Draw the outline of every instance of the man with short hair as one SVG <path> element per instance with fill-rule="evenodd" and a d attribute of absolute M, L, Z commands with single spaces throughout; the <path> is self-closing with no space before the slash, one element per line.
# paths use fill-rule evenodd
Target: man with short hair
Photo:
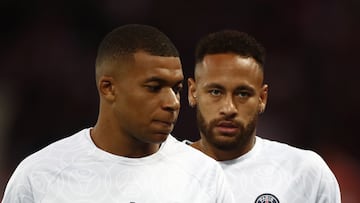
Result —
<path fill-rule="evenodd" d="M 226 203 L 233 202 L 231 190 L 226 186 L 224 173 L 218 163 L 200 152 L 178 141 L 170 135 L 177 120 L 180 108 L 180 90 L 182 89 L 183 73 L 178 51 L 168 37 L 156 28 L 147 25 L 129 24 L 115 29 L 104 38 L 99 47 L 96 62 L 96 81 L 100 99 L 99 113 L 97 122 L 94 127 L 90 127 L 54 143 L 31 155 L 21 162 L 8 182 L 2 203 L 69 202 L 73 203 L 78 202 L 110 203 L 114 202 L 141 203 L 169 202 L 187 203 L 191 202 L 204 203 Z"/>
<path fill-rule="evenodd" d="M 218 161 L 224 169 L 228 181 L 233 191 L 236 202 L 259 203 L 269 202 L 274 203 L 305 203 L 340 203 L 340 191 L 336 178 L 322 158 L 313 151 L 299 149 L 282 143 L 262 138 L 256 135 L 256 128 L 258 116 L 264 112 L 267 102 L 269 85 L 263 83 L 264 79 L 265 48 L 251 36 L 246 33 L 233 30 L 223 30 L 208 35 L 200 40 L 196 48 L 196 64 L 193 78 L 188 78 L 188 99 L 191 106 L 197 108 L 197 120 L 200 133 L 200 140 L 190 144 L 194 147 Z"/>

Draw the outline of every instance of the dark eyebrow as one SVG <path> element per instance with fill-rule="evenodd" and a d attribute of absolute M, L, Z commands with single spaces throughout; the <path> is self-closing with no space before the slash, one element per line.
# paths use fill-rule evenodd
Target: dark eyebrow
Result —
<path fill-rule="evenodd" d="M 245 90 L 249 91 L 254 92 L 254 88 L 250 87 L 252 86 L 245 85 L 241 85 L 237 87 L 236 90 L 237 91 Z M 215 83 L 212 83 L 208 84 L 204 87 L 208 89 L 210 88 L 214 88 L 224 90 L 225 88 L 221 85 Z"/>
<path fill-rule="evenodd" d="M 236 88 L 237 92 L 238 91 L 246 90 L 251 92 L 255 92 L 255 89 L 253 87 L 246 85 L 242 85 Z"/>
<path fill-rule="evenodd" d="M 153 76 L 145 80 L 145 83 L 153 82 L 157 82 L 162 85 L 169 84 L 170 84 L 170 81 L 166 80 L 163 79 L 155 76 Z M 183 80 L 180 80 L 176 82 L 175 85 L 175 86 L 183 83 Z"/>
<path fill-rule="evenodd" d="M 224 89 L 224 87 L 218 84 L 214 83 L 210 83 L 206 85 L 205 84 L 205 88 L 209 89 L 209 88 Z"/>
<path fill-rule="evenodd" d="M 152 82 L 158 82 L 162 84 L 167 82 L 163 79 L 155 76 L 154 76 L 152 77 L 151 77 L 145 80 L 145 83 Z"/>

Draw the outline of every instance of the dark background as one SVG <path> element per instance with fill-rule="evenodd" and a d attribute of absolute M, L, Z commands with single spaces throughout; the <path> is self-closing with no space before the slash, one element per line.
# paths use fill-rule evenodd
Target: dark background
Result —
<path fill-rule="evenodd" d="M 360 185 L 360 152 L 358 148 L 358 127 L 357 116 L 360 111 L 359 105 L 360 95 L 359 90 L 360 0 L 316 0 L 272 1 L 262 0 L 242 1 L 238 0 L 208 1 L 131 0 L 127 1 L 107 0 L 100 1 L 88 0 L 19 0 L 15 1 L 0 0 L 0 23 L 1 28 L 0 47 L 0 199 L 9 177 L 19 162 L 27 156 L 52 142 L 95 124 L 97 117 L 99 101 L 95 84 L 94 68 L 97 46 L 106 33 L 121 25 L 131 23 L 140 23 L 156 26 L 169 36 L 180 50 L 185 77 L 191 76 L 194 63 L 193 53 L 196 41 L 207 33 L 224 29 L 236 29 L 247 32 L 252 35 L 266 47 L 268 53 L 265 68 L 266 80 L 270 88 L 268 105 L 265 113 L 260 119 L 258 132 L 260 136 L 288 143 L 294 146 L 314 150 L 322 156 L 334 172 L 340 184 L 344 203 L 360 202 L 360 198 L 357 190 Z M 188 108 L 187 91 L 182 93 L 182 108 L 177 125 L 173 133 L 177 138 L 194 140 L 198 138 L 194 109 Z"/>

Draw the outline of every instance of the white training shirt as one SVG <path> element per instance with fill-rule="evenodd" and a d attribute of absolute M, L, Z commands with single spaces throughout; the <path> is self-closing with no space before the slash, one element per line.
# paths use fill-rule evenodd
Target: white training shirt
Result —
<path fill-rule="evenodd" d="M 116 203 L 221 203 L 228 203 L 233 202 L 232 194 L 230 189 L 225 181 L 225 177 L 221 168 L 218 163 L 200 152 L 175 139 L 170 134 L 157 153 L 141 158 L 130 158 L 114 155 L 97 148 L 90 137 L 90 129 L 85 129 L 75 134 L 56 142 L 31 155 L 21 162 L 11 177 L 7 185 L 2 203 L 79 203 Z"/>
<path fill-rule="evenodd" d="M 285 144 L 256 137 L 256 143 L 252 150 L 237 159 L 219 162 L 224 170 L 235 197 L 235 202 L 254 203 L 310 203 L 341 203 L 339 186 L 335 177 L 325 162 L 319 155 L 312 151 L 299 149 Z"/>

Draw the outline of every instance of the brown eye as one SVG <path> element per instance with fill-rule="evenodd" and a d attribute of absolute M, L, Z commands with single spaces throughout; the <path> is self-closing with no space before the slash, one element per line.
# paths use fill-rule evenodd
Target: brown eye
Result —
<path fill-rule="evenodd" d="M 246 98 L 251 96 L 252 95 L 248 92 L 246 91 L 240 91 L 240 93 L 239 91 L 237 95 L 241 98 Z"/>
<path fill-rule="evenodd" d="M 209 90 L 209 93 L 214 96 L 220 96 L 221 95 L 221 91 L 217 89 L 211 89 L 213 90 Z"/>
<path fill-rule="evenodd" d="M 145 87 L 151 92 L 159 92 L 161 88 L 161 86 L 159 85 L 146 85 Z"/>

